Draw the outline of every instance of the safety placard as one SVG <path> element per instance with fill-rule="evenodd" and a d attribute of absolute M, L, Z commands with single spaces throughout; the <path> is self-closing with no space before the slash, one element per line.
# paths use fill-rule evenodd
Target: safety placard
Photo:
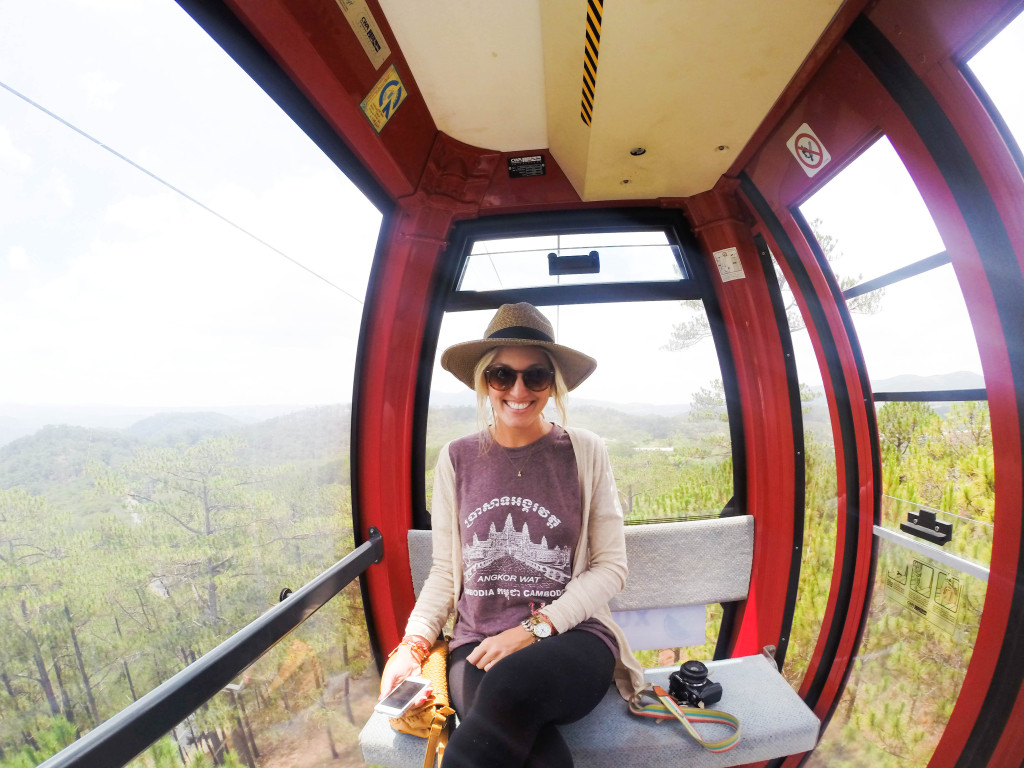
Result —
<path fill-rule="evenodd" d="M 914 558 L 902 567 L 890 567 L 885 576 L 885 592 L 888 598 L 913 611 L 947 634 L 952 636 L 957 628 L 963 621 L 966 608 L 966 576 L 938 566 L 932 562 Z"/>
<path fill-rule="evenodd" d="M 790 138 L 786 144 L 802 169 L 808 177 L 813 177 L 828 164 L 831 158 L 824 145 L 807 123 L 803 123 Z"/>
<path fill-rule="evenodd" d="M 740 259 L 737 247 L 724 248 L 713 253 L 722 281 L 725 282 L 744 278 L 745 274 Z"/>
<path fill-rule="evenodd" d="M 394 65 L 391 65 L 381 78 L 377 82 L 360 105 L 362 110 L 378 134 L 392 117 L 406 97 L 406 91 Z"/>
<path fill-rule="evenodd" d="M 391 53 L 387 42 L 365 0 L 335 0 L 345 15 L 346 19 L 359 41 L 375 70 L 379 70 Z"/>

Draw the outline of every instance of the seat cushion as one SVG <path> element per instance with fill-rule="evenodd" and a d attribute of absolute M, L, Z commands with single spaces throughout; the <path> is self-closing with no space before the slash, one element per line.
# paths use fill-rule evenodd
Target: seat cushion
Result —
<path fill-rule="evenodd" d="M 597 708 L 581 721 L 560 728 L 572 752 L 577 768 L 677 768 L 681 765 L 713 767 L 739 765 L 812 750 L 817 742 L 820 723 L 765 656 L 750 656 L 708 663 L 711 679 L 723 685 L 723 698 L 715 707 L 737 716 L 741 727 L 741 740 L 735 748 L 723 753 L 708 752 L 691 739 L 681 724 L 675 721 L 660 722 L 632 715 L 613 686 Z M 359 735 L 365 763 L 392 768 L 421 768 L 426 741 L 391 730 L 387 717 L 375 713 Z M 696 727 L 706 741 L 724 738 L 732 732 L 725 726 L 700 724 Z M 676 666 L 647 670 L 647 680 L 667 688 L 669 676 Z"/>

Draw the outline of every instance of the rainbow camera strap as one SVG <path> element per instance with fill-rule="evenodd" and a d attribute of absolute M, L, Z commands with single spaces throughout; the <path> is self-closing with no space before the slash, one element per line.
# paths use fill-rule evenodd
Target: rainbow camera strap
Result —
<path fill-rule="evenodd" d="M 656 685 L 647 687 L 629 702 L 629 708 L 632 713 L 639 716 L 653 718 L 658 720 L 677 719 L 681 722 L 691 736 L 704 748 L 712 752 L 725 752 L 736 746 L 740 739 L 740 724 L 735 716 L 724 711 L 680 706 L 662 687 Z M 708 723 L 725 725 L 733 729 L 732 735 L 721 741 L 707 741 L 702 738 L 695 726 L 696 723 Z M 658 703 L 643 704 L 639 702 L 645 697 L 656 700 Z"/>

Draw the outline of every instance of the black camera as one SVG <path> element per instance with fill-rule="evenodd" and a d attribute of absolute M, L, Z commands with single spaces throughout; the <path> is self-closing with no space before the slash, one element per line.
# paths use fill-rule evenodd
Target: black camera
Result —
<path fill-rule="evenodd" d="M 708 680 L 708 669 L 701 661 L 690 660 L 683 663 L 678 671 L 672 673 L 669 678 L 669 694 L 680 704 L 692 707 L 704 707 L 717 703 L 722 697 L 722 685 Z"/>

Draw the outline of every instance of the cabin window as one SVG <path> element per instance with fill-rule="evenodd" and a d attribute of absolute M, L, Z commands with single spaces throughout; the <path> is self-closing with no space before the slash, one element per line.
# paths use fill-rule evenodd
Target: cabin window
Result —
<path fill-rule="evenodd" d="M 844 294 L 866 362 L 876 403 L 883 487 L 881 525 L 876 527 L 879 555 L 869 618 L 850 680 L 815 756 L 825 765 L 855 753 L 862 761 L 882 764 L 897 744 L 905 760 L 924 765 L 930 758 L 953 709 L 971 657 L 983 607 L 992 536 L 992 443 L 978 350 L 958 283 L 928 210 L 889 141 L 883 137 L 799 208 L 809 222 Z M 937 523 L 949 527 L 951 541 L 941 548 L 905 533 L 908 515 L 933 514 Z"/>
<path fill-rule="evenodd" d="M 635 523 L 718 516 L 732 495 L 731 450 L 727 417 L 718 364 L 710 338 L 701 349 L 673 353 L 665 349 L 671 328 L 683 317 L 678 304 L 672 302 L 539 307 L 554 323 L 557 342 L 588 353 L 598 361 L 597 371 L 568 397 L 568 424 L 591 430 L 603 438 L 609 450 L 626 522 Z M 430 474 L 443 442 L 478 430 L 474 394 L 438 365 L 434 372 L 427 440 L 427 469 Z M 446 314 L 439 341 L 438 355 L 452 343 L 481 337 L 493 314 L 493 310 Z M 561 421 L 551 401 L 545 414 L 553 420 Z M 693 374 L 682 370 L 693 366 Z"/>
<path fill-rule="evenodd" d="M 611 233 L 550 234 L 542 238 L 486 238 L 470 244 L 465 275 L 448 299 L 449 309 L 442 318 L 432 376 L 425 451 L 426 505 L 429 510 L 434 466 L 443 443 L 479 430 L 475 394 L 439 366 L 442 352 L 453 343 L 482 337 L 495 307 L 455 310 L 451 307 L 478 306 L 485 298 L 498 296 L 497 302 L 533 301 L 552 322 L 557 341 L 591 355 L 599 362 L 596 372 L 568 397 L 568 425 L 595 431 L 606 442 L 627 524 L 718 517 L 733 496 L 732 450 L 722 372 L 701 290 L 682 251 L 664 229 Z M 567 255 L 600 253 L 600 271 L 590 284 L 565 284 L 547 276 L 548 254 L 558 247 Z M 708 646 L 686 650 L 693 658 L 712 658 L 720 611 L 708 611 Z M 640 300 L 626 302 L 586 291 L 601 288 L 610 283 Z M 502 274 L 501 282 L 468 281 L 474 268 L 496 280 Z M 681 654 L 676 648 L 663 651 L 665 663 L 674 663 Z M 502 267 L 494 270 L 488 251 L 502 252 Z M 546 418 L 561 421 L 553 403 L 548 404 Z M 649 651 L 644 663 L 657 665 L 658 653 Z M 528 286 L 519 291 L 508 289 L 513 284 Z M 680 327 L 684 328 L 685 343 L 680 343 Z M 530 280 L 509 275 L 534 275 Z"/>
<path fill-rule="evenodd" d="M 354 361 L 365 290 L 381 216 L 325 156 L 175 3 L 33 3 L 0 6 L 0 52 L 4 62 L 0 100 L 0 330 L 4 374 L 0 429 L 0 760 L 38 762 L 116 713 L 265 612 L 285 586 L 297 589 L 353 549 L 347 439 Z M 369 657 L 358 588 L 350 589 L 156 746 L 146 764 L 206 761 L 243 719 L 248 743 L 267 756 L 283 749 L 276 723 L 291 721 L 289 736 L 322 743 L 350 725 L 343 699 L 347 674 Z"/>
<path fill-rule="evenodd" d="M 877 391 L 963 389 L 984 387 L 978 351 L 966 307 L 945 247 L 917 189 L 888 139 L 879 140 L 799 208 L 818 238 L 819 244 L 848 301 L 873 388 Z"/>
<path fill-rule="evenodd" d="M 1019 15 L 1003 29 L 967 62 L 968 67 L 982 87 L 1000 117 L 1019 163 L 1024 164 L 1020 149 L 1024 144 L 1024 94 L 1021 90 L 1019 80 L 1016 75 L 1024 69 L 1024 15 Z"/>
<path fill-rule="evenodd" d="M 691 297 L 683 307 L 678 300 L 545 304 L 545 296 L 525 289 L 520 295 L 507 289 L 517 278 L 501 279 L 500 302 L 534 301 L 553 323 L 557 341 L 592 355 L 599 362 L 596 372 L 569 396 L 568 424 L 596 431 L 608 445 L 627 522 L 646 522 L 718 516 L 732 495 L 731 448 L 721 370 L 702 303 Z M 472 269 L 497 275 L 547 275 L 550 253 L 573 256 L 595 251 L 601 255 L 596 281 L 628 283 L 640 292 L 669 278 L 676 284 L 688 283 L 689 266 L 663 230 L 617 233 L 552 234 L 541 237 L 477 239 L 471 246 L 464 275 L 449 303 L 457 305 L 474 290 L 466 287 Z M 453 343 L 482 337 L 494 308 L 445 312 L 440 329 L 430 397 L 425 467 L 429 477 L 443 442 L 478 429 L 474 393 L 440 367 L 441 352 Z M 695 318 L 700 327 L 684 348 L 674 342 L 674 328 Z M 480 255 L 501 252 L 504 261 L 501 269 L 491 269 L 491 256 Z M 685 287 L 683 296 L 696 297 L 696 287 Z M 546 416 L 560 420 L 552 402 Z M 533 285 L 543 281 L 523 279 L 517 282 Z M 661 266 L 648 271 L 644 263 Z"/>
<path fill-rule="evenodd" d="M 678 280 L 684 276 L 679 246 L 668 242 L 664 232 L 623 232 L 603 235 L 557 234 L 520 238 L 478 240 L 474 244 L 458 287 L 459 291 L 489 291 L 530 287 L 663 280 Z"/>

